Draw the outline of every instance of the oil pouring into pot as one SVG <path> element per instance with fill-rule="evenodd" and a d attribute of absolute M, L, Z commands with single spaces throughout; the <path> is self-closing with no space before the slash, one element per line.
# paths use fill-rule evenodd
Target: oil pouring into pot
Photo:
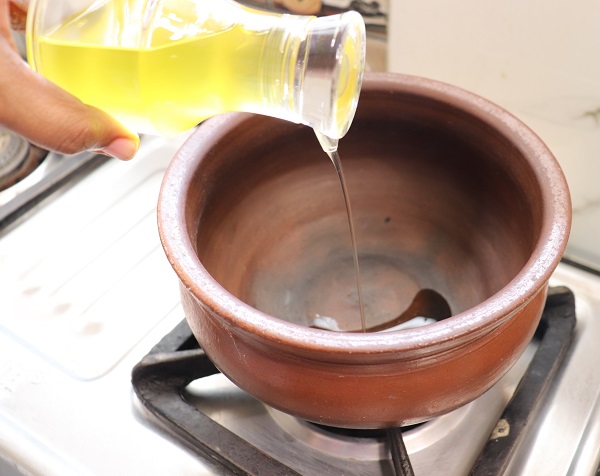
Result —
<path fill-rule="evenodd" d="M 345 204 L 348 220 L 350 234 L 355 275 L 361 327 L 363 332 L 367 332 L 367 327 L 361 280 L 355 229 L 350 199 L 342 166 L 338 150 L 338 140 L 332 139 L 317 131 L 315 131 L 320 144 L 331 160 L 339 178 Z M 337 322 L 333 317 L 327 316 L 326 320 L 318 316 L 313 323 L 313 327 L 318 327 L 331 330 L 341 331 Z"/>
<path fill-rule="evenodd" d="M 353 191 L 355 223 L 360 227 L 361 272 L 378 305 L 369 327 L 386 323 L 398 316 L 398 302 L 410 303 L 419 290 L 431 289 L 445 297 L 454 315 L 430 325 L 396 332 L 333 332 L 309 327 L 316 312 L 326 316 L 349 315 L 337 292 L 348 284 L 332 278 L 342 266 L 353 269 L 347 248 L 338 245 L 347 241 L 347 218 L 339 192 L 339 183 L 310 129 L 263 116 L 235 114 L 214 118 L 202 125 L 176 154 L 165 175 L 159 200 L 159 231 L 165 252 L 178 276 L 185 316 L 195 336 L 216 367 L 239 387 L 271 407 L 312 422 L 347 428 L 390 428 L 425 421 L 455 409 L 483 394 L 510 368 L 529 343 L 541 316 L 550 276 L 560 260 L 569 234 L 571 215 L 569 193 L 562 171 L 546 146 L 525 125 L 504 110 L 475 95 L 436 81 L 400 75 L 366 74 L 352 127 L 341 143 L 348 186 Z M 310 307 L 319 301 L 319 311 Z"/>
<path fill-rule="evenodd" d="M 375 326 L 368 327 L 367 323 L 360 271 L 357 241 L 350 198 L 338 149 L 339 141 L 325 136 L 316 130 L 317 137 L 321 146 L 331 160 L 339 179 L 347 215 L 350 234 L 357 293 L 357 298 L 362 332 L 388 332 L 423 326 L 451 316 L 451 310 L 446 300 L 436 291 L 428 289 L 419 290 L 409 306 L 395 318 Z M 353 330 L 340 328 L 338 321 L 334 317 L 317 315 L 313 321 L 310 327 L 339 332 Z"/>

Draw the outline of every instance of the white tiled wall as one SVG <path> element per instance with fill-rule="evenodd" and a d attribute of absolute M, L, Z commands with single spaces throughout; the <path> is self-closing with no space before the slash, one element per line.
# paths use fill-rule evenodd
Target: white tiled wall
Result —
<path fill-rule="evenodd" d="M 571 189 L 574 211 L 574 222 L 567 256 L 581 258 L 600 268 L 600 0 L 427 0 L 390 0 L 390 14 L 388 24 L 388 70 L 439 79 L 471 90 L 499 104 L 523 120 L 547 143 L 563 167 Z"/>

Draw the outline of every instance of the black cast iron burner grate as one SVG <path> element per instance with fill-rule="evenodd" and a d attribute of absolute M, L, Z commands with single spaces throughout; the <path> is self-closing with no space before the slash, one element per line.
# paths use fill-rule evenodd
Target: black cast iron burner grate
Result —
<path fill-rule="evenodd" d="M 193 381 L 219 372 L 200 348 L 184 320 L 170 333 L 161 340 L 134 368 L 132 374 L 132 384 L 140 402 L 182 442 L 200 455 L 236 475 L 245 476 L 291 476 L 299 473 L 253 446 L 188 403 L 183 396 L 184 388 Z M 539 346 L 512 399 L 499 420 L 510 425 L 510 433 L 490 439 L 484 448 L 471 473 L 475 476 L 499 475 L 503 473 L 527 430 L 529 424 L 533 421 L 570 345 L 575 327 L 575 300 L 572 292 L 567 287 L 552 287 L 549 291 L 544 311 L 535 336 L 539 339 Z M 388 432 L 391 450 L 390 458 L 397 474 L 409 476 L 414 474 L 403 444 L 400 429 L 393 429 Z"/>

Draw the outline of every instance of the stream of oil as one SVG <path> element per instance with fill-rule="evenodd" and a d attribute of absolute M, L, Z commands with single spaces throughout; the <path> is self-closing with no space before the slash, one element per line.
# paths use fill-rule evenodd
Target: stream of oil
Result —
<path fill-rule="evenodd" d="M 315 131 L 320 144 L 331 160 L 334 166 L 339 178 L 345 204 L 347 214 L 350 233 L 355 273 L 357 291 L 362 331 L 365 332 L 367 328 L 364 303 L 361 282 L 356 237 L 352 212 L 348 191 L 338 149 L 338 140 L 330 138 L 317 131 Z"/>

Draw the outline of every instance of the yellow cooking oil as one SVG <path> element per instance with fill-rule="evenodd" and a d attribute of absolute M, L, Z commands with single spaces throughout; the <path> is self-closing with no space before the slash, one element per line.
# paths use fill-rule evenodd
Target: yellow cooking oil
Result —
<path fill-rule="evenodd" d="M 262 13 L 258 24 L 254 18 L 250 27 L 239 18 L 249 11 L 238 6 L 230 12 L 222 11 L 218 17 L 207 15 L 202 11 L 203 1 L 169 0 L 160 2 L 160 9 L 152 19 L 127 14 L 135 11 L 139 0 L 113 0 L 105 2 L 75 16 L 37 39 L 35 66 L 42 75 L 87 103 L 107 111 L 137 132 L 171 135 L 190 129 L 207 117 L 226 111 L 247 111 L 260 113 L 270 108 L 269 101 L 280 100 L 280 92 L 293 87 L 291 74 L 281 62 L 282 54 L 265 55 L 267 41 L 274 41 L 271 26 L 276 16 Z"/>

